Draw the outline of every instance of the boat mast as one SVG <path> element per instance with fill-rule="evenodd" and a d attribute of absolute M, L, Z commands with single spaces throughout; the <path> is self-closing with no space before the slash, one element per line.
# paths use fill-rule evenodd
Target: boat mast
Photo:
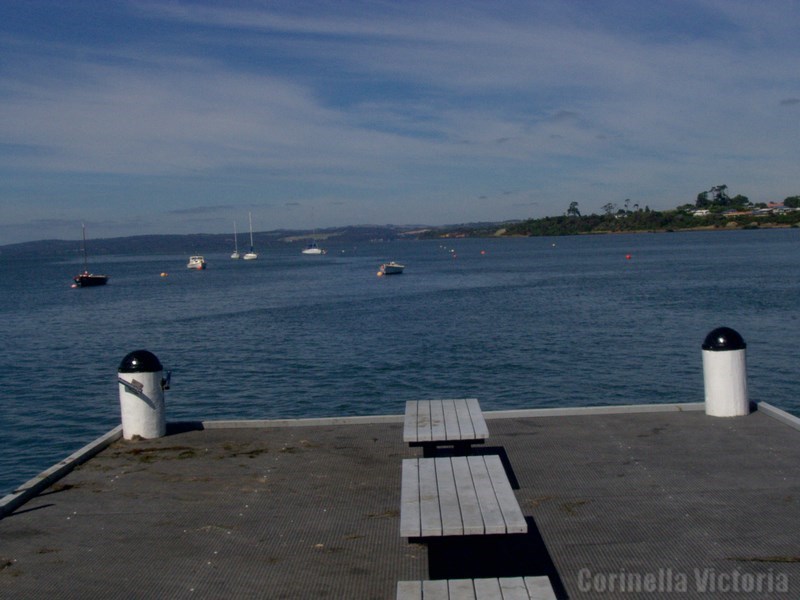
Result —
<path fill-rule="evenodd" d="M 250 253 L 254 252 L 253 236 L 252 225 L 252 216 L 251 212 L 248 213 L 249 217 L 249 221 L 250 239 Z"/>
<path fill-rule="evenodd" d="M 83 253 L 84 271 L 88 273 L 88 264 L 86 246 L 85 224 L 82 222 L 82 241 L 83 239 L 82 248 Z"/>

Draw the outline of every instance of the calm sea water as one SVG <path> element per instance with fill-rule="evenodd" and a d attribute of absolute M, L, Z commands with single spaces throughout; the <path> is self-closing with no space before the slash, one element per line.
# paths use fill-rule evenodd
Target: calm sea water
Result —
<path fill-rule="evenodd" d="M 187 256 L 109 256 L 95 261 L 92 270 L 112 275 L 108 287 L 71 290 L 71 277 L 81 268 L 77 262 L 1 261 L 0 332 L 0 496 L 119 423 L 117 368 L 126 353 L 143 347 L 155 353 L 173 376 L 166 398 L 168 420 L 247 419 L 401 413 L 405 399 L 478 396 L 484 409 L 703 401 L 701 344 L 709 330 L 724 325 L 738 330 L 747 342 L 750 399 L 768 401 L 800 415 L 797 350 L 800 345 L 800 230 L 781 230 L 582 237 L 375 243 L 356 247 L 329 245 L 327 256 L 303 256 L 297 247 L 261 248 L 258 262 L 231 261 L 226 255 L 206 255 L 210 268 L 200 273 L 185 269 Z M 407 264 L 405 275 L 378 278 L 377 265 L 391 258 Z"/>

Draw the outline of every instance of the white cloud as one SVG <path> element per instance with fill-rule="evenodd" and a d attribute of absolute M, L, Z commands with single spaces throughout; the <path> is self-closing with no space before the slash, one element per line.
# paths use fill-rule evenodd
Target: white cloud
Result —
<path fill-rule="evenodd" d="M 124 214 L 136 205 L 166 211 L 208 206 L 266 203 L 274 226 L 291 226 L 298 215 L 293 203 L 340 206 L 328 217 L 363 223 L 365 213 L 396 222 L 491 220 L 493 207 L 476 199 L 506 189 L 518 190 L 517 204 L 535 201 L 537 214 L 559 214 L 572 196 L 594 198 L 594 208 L 641 193 L 653 208 L 668 208 L 721 180 L 742 194 L 775 196 L 798 193 L 792 162 L 798 151 L 796 48 L 791 20 L 798 13 L 794 3 L 772 3 L 768 9 L 748 3 L 697 0 L 644 8 L 629 2 L 608 3 L 604 12 L 569 3 L 508 3 L 505 10 L 488 10 L 483 3 L 460 3 L 457 16 L 452 5 L 335 3 L 300 7 L 150 2 L 128 5 L 129 14 L 107 7 L 105 16 L 142 21 L 115 44 L 82 36 L 42 39 L 33 31 L 1 32 L 0 41 L 7 49 L 0 73 L 0 170 L 8 174 L 5 199 L 33 198 L 28 207 L 16 208 L 13 219 L 32 221 L 54 196 L 84 204 L 102 196 L 110 214 Z M 95 183 L 74 184 L 78 177 Z"/>

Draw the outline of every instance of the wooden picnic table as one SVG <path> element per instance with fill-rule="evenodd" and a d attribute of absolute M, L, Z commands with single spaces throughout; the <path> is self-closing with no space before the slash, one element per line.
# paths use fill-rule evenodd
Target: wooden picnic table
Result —
<path fill-rule="evenodd" d="M 406 443 L 414 443 L 456 441 L 474 441 L 483 440 L 489 437 L 488 429 L 477 399 L 456 399 L 451 400 L 407 401 L 405 409 L 405 416 L 403 438 Z"/>
<path fill-rule="evenodd" d="M 403 459 L 402 464 L 401 505 L 401 537 L 411 537 L 527 533 L 527 526 L 503 465 L 498 455 L 468 456 Z"/>
<path fill-rule="evenodd" d="M 556 596 L 547 576 L 538 576 L 534 577 L 511 577 L 470 579 L 411 581 L 399 581 L 397 588 L 396 600 L 555 600 Z"/>

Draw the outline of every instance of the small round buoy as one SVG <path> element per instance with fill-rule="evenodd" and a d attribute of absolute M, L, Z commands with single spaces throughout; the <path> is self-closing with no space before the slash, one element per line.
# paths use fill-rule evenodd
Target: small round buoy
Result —
<path fill-rule="evenodd" d="M 632 256 L 631 254 L 627 254 L 626 257 L 627 260 L 629 260 L 633 257 Z"/>
<path fill-rule="evenodd" d="M 378 271 L 377 274 L 378 277 L 380 277 L 384 275 L 384 273 L 380 271 Z"/>
<path fill-rule="evenodd" d="M 74 283 L 71 285 L 71 289 L 72 287 L 73 289 L 78 287 L 78 285 Z"/>
<path fill-rule="evenodd" d="M 165 272 L 163 272 L 159 275 L 162 277 L 166 277 L 169 275 Z"/>
<path fill-rule="evenodd" d="M 486 253 L 486 251 L 485 250 L 481 250 L 480 254 L 483 255 L 487 254 Z"/>

